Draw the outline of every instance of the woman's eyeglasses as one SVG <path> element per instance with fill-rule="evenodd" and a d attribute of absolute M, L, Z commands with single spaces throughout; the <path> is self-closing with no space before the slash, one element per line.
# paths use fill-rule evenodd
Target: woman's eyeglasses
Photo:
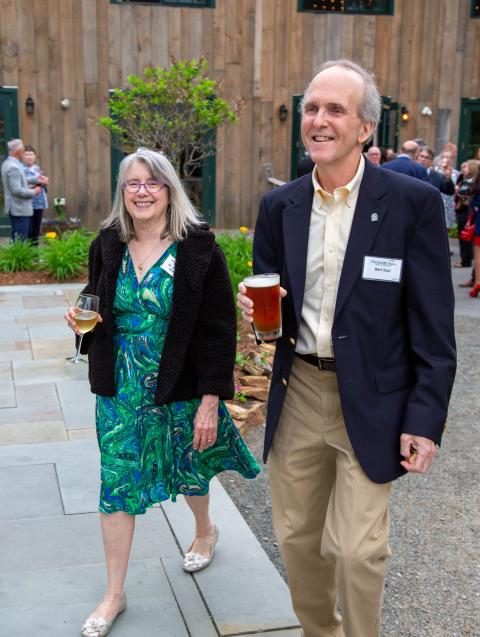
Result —
<path fill-rule="evenodd" d="M 146 191 L 150 193 L 156 193 L 160 192 L 162 188 L 167 185 L 164 182 L 152 179 L 145 182 L 141 182 L 136 180 L 126 181 L 124 182 L 123 187 L 124 190 L 130 193 L 138 193 L 143 185 Z"/>

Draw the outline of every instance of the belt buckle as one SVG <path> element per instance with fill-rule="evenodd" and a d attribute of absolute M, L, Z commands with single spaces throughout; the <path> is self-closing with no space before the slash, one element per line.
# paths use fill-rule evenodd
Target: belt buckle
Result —
<path fill-rule="evenodd" d="M 319 364 L 319 368 L 321 371 L 334 372 L 335 370 L 335 363 L 333 359 L 331 360 L 326 359 L 322 358 L 319 358 L 318 362 Z"/>

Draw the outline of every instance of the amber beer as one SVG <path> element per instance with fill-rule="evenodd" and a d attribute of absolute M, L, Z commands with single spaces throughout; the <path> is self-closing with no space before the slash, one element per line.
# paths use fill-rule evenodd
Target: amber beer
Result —
<path fill-rule="evenodd" d="M 282 336 L 282 331 L 280 289 L 280 275 L 268 273 L 246 277 L 243 282 L 247 289 L 246 295 L 253 301 L 253 323 L 256 335 L 259 340 L 273 340 Z"/>

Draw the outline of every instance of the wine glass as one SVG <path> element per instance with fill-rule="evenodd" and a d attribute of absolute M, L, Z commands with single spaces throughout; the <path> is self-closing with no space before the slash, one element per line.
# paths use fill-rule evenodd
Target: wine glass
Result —
<path fill-rule="evenodd" d="M 74 363 L 86 362 L 86 360 L 79 355 L 84 334 L 92 330 L 95 326 L 98 320 L 99 298 L 98 296 L 87 294 L 80 294 L 75 305 L 75 322 L 80 334 L 76 355 L 67 359 L 67 362 Z"/>

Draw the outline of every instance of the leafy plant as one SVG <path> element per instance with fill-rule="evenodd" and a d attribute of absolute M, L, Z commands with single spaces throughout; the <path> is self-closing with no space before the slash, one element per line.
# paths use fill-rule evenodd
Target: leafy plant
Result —
<path fill-rule="evenodd" d="M 240 102 L 232 106 L 219 96 L 219 84 L 207 77 L 208 64 L 206 58 L 197 59 L 174 61 L 170 67 L 148 67 L 143 70 L 143 77 L 132 75 L 127 78 L 128 87 L 114 89 L 109 100 L 110 116 L 98 118 L 100 125 L 107 127 L 113 135 L 115 145 L 131 153 L 136 147 L 143 146 L 162 151 L 171 161 L 180 177 L 184 178 L 192 175 L 205 158 L 215 153 L 215 136 L 211 134 L 216 128 L 228 122 L 236 122 Z"/>
<path fill-rule="evenodd" d="M 235 399 L 242 403 L 247 402 L 247 396 L 241 391 L 236 391 L 234 394 L 234 399 Z"/>
<path fill-rule="evenodd" d="M 64 233 L 61 238 L 47 238 L 45 244 L 39 248 L 39 268 L 47 272 L 59 281 L 75 276 L 84 271 L 87 266 L 89 247 L 95 235 L 91 233 L 80 230 L 75 230 Z"/>
<path fill-rule="evenodd" d="M 30 242 L 26 241 L 15 240 L 12 244 L 0 247 L 0 271 L 7 272 L 13 272 L 25 270 L 31 271 L 36 269 L 36 264 L 37 250 Z"/>
<path fill-rule="evenodd" d="M 239 284 L 244 278 L 252 273 L 252 256 L 253 238 L 248 236 L 244 231 L 239 234 L 220 234 L 216 236 L 216 241 L 224 252 L 234 293 L 236 294 Z"/>

